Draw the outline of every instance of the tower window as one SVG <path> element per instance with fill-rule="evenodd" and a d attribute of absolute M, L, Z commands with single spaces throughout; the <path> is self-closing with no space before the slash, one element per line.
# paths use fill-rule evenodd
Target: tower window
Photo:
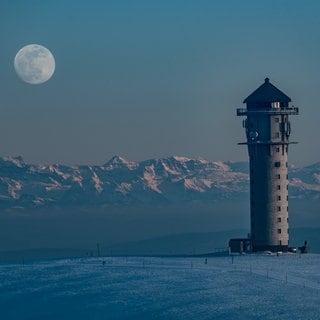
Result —
<path fill-rule="evenodd" d="M 279 212 L 281 211 L 281 207 L 279 205 L 277 208 L 278 213 Z"/>
<path fill-rule="evenodd" d="M 281 196 L 278 195 L 277 198 L 278 202 L 279 201 L 281 200 Z"/>
<path fill-rule="evenodd" d="M 278 108 L 276 109 L 280 108 L 280 102 L 272 102 L 271 105 L 272 108 Z"/>
<path fill-rule="evenodd" d="M 281 229 L 276 230 L 278 231 L 278 234 L 281 234 Z"/>
<path fill-rule="evenodd" d="M 281 175 L 279 174 L 277 174 L 276 177 L 277 179 L 281 179 Z"/>
<path fill-rule="evenodd" d="M 277 185 L 277 190 L 280 190 L 281 188 L 281 186 L 279 185 Z"/>
<path fill-rule="evenodd" d="M 276 166 L 274 167 L 280 167 L 281 166 L 281 162 L 279 161 L 277 163 L 276 161 L 274 165 Z"/>
<path fill-rule="evenodd" d="M 277 220 L 277 222 L 281 222 L 281 217 L 278 217 Z"/>
<path fill-rule="evenodd" d="M 280 147 L 276 147 L 276 152 L 280 152 Z"/>

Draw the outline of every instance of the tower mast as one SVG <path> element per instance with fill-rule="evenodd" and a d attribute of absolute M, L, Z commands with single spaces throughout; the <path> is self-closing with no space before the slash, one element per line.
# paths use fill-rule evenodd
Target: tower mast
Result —
<path fill-rule="evenodd" d="M 287 251 L 289 242 L 288 193 L 288 145 L 297 142 L 289 142 L 289 138 L 291 131 L 291 126 L 289 120 L 289 115 L 299 115 L 299 109 L 290 105 L 291 99 L 270 83 L 267 77 L 264 83 L 242 102 L 246 104 L 246 108 L 237 108 L 237 116 L 247 116 L 242 125 L 246 131 L 247 141 L 239 144 L 247 145 L 248 149 L 250 165 L 250 207 L 252 251 Z"/>

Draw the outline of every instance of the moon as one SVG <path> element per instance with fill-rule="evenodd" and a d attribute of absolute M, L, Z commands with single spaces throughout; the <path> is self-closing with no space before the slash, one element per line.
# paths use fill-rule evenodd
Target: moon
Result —
<path fill-rule="evenodd" d="M 31 44 L 23 47 L 19 50 L 15 57 L 14 62 L 14 67 L 17 74 L 23 81 L 32 84 L 41 84 L 47 81 L 51 78 L 54 73 L 55 69 L 55 61 L 54 57 L 50 51 L 46 47 L 36 44 Z"/>

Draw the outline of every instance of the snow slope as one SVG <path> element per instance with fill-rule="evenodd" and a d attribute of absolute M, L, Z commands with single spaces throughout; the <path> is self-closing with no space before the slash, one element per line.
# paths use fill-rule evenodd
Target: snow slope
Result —
<path fill-rule="evenodd" d="M 206 265 L 204 258 L 173 258 L 111 257 L 37 261 L 24 264 L 0 264 L 0 299 L 1 319 L 11 320 L 20 319 L 78 319 L 184 319 L 294 319 L 320 319 L 319 303 L 320 299 L 320 255 L 293 255 L 285 254 L 280 256 L 272 255 L 256 255 L 234 256 L 233 260 L 229 256 L 208 258 Z M 101 264 L 104 258 L 107 264 Z"/>

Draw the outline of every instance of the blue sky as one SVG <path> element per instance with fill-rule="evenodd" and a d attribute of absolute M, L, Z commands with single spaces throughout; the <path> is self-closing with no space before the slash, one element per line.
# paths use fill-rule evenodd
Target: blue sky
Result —
<path fill-rule="evenodd" d="M 292 98 L 294 105 L 300 107 L 301 116 L 292 117 L 293 139 L 301 142 L 290 149 L 290 162 L 299 165 L 309 164 L 320 160 L 320 151 L 317 131 L 320 114 L 318 95 L 320 80 L 320 1 L 272 0 L 268 1 L 158 0 L 133 0 L 44 1 L 2 0 L 0 4 L 0 82 L 2 86 L 0 97 L 0 155 L 21 155 L 29 162 L 93 163 L 98 164 L 117 154 L 136 160 L 172 155 L 199 156 L 211 160 L 247 160 L 247 148 L 236 145 L 245 139 L 240 118 L 235 117 L 236 107 L 241 107 L 243 99 L 261 84 L 267 75 L 272 83 Z M 31 43 L 41 44 L 50 49 L 56 60 L 56 72 L 49 81 L 41 85 L 31 85 L 22 82 L 15 73 L 13 66 L 14 56 L 21 47 Z"/>

